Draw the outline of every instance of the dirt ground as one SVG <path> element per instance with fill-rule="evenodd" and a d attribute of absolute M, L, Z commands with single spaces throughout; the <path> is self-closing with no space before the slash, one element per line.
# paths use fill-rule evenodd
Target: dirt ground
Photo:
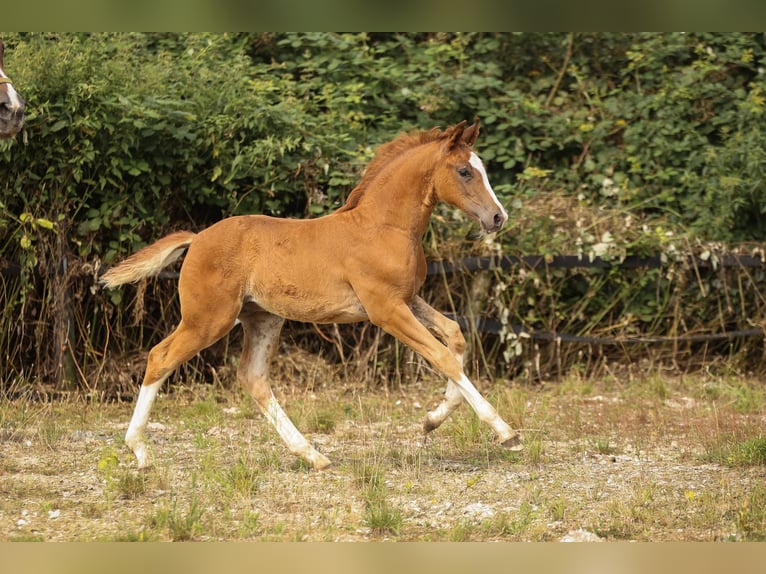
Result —
<path fill-rule="evenodd" d="M 335 465 L 328 471 L 317 473 L 291 456 L 248 398 L 237 392 L 194 387 L 159 396 L 148 431 L 155 466 L 140 473 L 122 440 L 133 405 L 73 400 L 49 403 L 20 400 L 0 404 L 0 540 L 88 541 L 97 540 L 285 540 L 295 541 L 434 540 L 595 541 L 760 540 L 766 537 L 766 467 L 758 452 L 766 427 L 759 381 L 661 380 L 654 378 L 629 384 L 566 382 L 527 388 L 498 384 L 481 388 L 511 424 L 524 429 L 525 451 L 516 454 L 500 448 L 466 405 L 426 439 L 420 425 L 426 410 L 437 403 L 444 386 L 438 381 L 422 382 L 407 390 L 364 392 L 359 389 L 278 389 L 278 395 L 296 424 Z M 741 405 L 742 389 L 749 389 L 750 404 Z M 749 459 L 741 444 L 757 450 Z"/>

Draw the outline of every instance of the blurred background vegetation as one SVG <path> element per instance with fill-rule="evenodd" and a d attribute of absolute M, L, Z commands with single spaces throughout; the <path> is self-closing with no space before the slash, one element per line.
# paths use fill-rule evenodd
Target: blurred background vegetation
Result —
<path fill-rule="evenodd" d="M 718 364 L 750 372 L 764 367 L 763 337 L 702 341 L 682 338 L 764 326 L 763 269 L 719 266 L 725 252 L 763 256 L 766 216 L 764 107 L 766 103 L 766 36 L 761 33 L 321 33 L 144 33 L 4 33 L 6 69 L 29 104 L 26 130 L 13 140 L 0 142 L 0 277 L 4 303 L 1 316 L 2 390 L 36 387 L 114 394 L 129 390 L 141 379 L 144 353 L 179 321 L 174 280 L 161 279 L 107 293 L 95 287 L 99 270 L 174 229 L 198 230 L 232 214 L 259 213 L 288 217 L 317 217 L 340 207 L 378 146 L 401 132 L 480 118 L 483 127 L 477 145 L 494 187 L 512 217 L 506 230 L 492 238 L 476 239 L 472 224 L 449 207 L 439 206 L 424 242 L 430 260 L 457 259 L 470 255 L 573 255 L 615 263 L 613 268 L 526 267 L 431 276 L 424 296 L 446 312 L 495 318 L 504 326 L 499 335 L 470 331 L 472 374 L 500 380 L 549 378 L 573 368 L 586 372 L 621 365 L 661 364 L 683 370 Z M 395 342 L 364 326 L 323 327 L 289 324 L 283 346 L 316 351 L 343 374 L 376 385 L 413 377 L 422 366 Z M 237 360 L 237 334 L 201 354 L 180 375 L 234 381 L 227 369 Z M 628 256 L 659 256 L 664 264 L 657 268 L 619 269 Z M 537 331 L 588 338 L 577 344 L 526 336 Z M 667 338 L 667 344 L 635 343 L 645 337 Z"/>

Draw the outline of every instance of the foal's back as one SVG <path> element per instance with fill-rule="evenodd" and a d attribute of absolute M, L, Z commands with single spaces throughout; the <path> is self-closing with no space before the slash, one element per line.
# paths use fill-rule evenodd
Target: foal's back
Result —
<path fill-rule="evenodd" d="M 204 299 L 211 310 L 225 302 L 221 299 L 235 299 L 239 304 L 254 303 L 266 311 L 288 319 L 317 323 L 358 321 L 366 319 L 366 314 L 350 283 L 349 276 L 353 247 L 360 240 L 351 233 L 343 233 L 343 222 L 349 218 L 338 215 L 309 220 L 284 219 L 258 215 L 236 216 L 225 219 L 202 231 L 194 239 L 185 258 L 179 283 L 182 307 L 194 306 Z M 189 313 L 184 307 L 184 318 Z"/>

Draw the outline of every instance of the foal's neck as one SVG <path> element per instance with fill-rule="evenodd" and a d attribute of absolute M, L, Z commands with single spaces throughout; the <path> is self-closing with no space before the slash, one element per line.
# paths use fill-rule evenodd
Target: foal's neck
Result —
<path fill-rule="evenodd" d="M 409 234 L 414 239 L 419 240 L 424 233 L 436 202 L 436 194 L 433 186 L 432 173 L 435 166 L 433 148 L 434 143 L 426 143 L 405 151 L 377 174 L 375 178 L 367 183 L 365 188 L 353 191 L 359 194 L 337 211 L 347 211 L 352 210 L 364 215 L 377 225 L 390 229 L 398 229 Z"/>

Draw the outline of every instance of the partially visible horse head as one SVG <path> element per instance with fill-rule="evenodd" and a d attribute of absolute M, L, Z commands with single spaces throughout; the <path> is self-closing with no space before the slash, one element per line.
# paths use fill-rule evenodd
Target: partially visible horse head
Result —
<path fill-rule="evenodd" d="M 0 138 L 9 138 L 15 136 L 22 128 L 24 121 L 24 116 L 25 102 L 15 90 L 11 81 L 5 73 L 3 67 L 4 44 L 0 40 Z"/>
<path fill-rule="evenodd" d="M 482 161 L 472 149 L 479 132 L 479 121 L 466 128 L 467 121 L 464 121 L 445 131 L 442 140 L 442 151 L 445 155 L 444 161 L 439 162 L 434 173 L 434 182 L 437 196 L 441 200 L 460 209 L 480 224 L 483 232 L 490 233 L 500 230 L 508 219 L 508 214 L 498 200 L 490 184 Z"/>

